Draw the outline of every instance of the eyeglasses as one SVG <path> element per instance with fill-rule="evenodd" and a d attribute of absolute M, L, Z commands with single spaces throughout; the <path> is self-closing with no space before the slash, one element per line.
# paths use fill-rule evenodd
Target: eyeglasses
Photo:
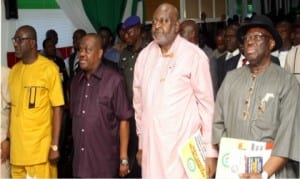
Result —
<path fill-rule="evenodd" d="M 247 42 L 251 40 L 256 41 L 254 42 L 261 41 L 265 38 L 270 38 L 270 36 L 265 34 L 259 33 L 255 33 L 257 34 L 249 34 L 242 37 L 243 42 Z"/>
<path fill-rule="evenodd" d="M 12 40 L 13 43 L 21 43 L 25 40 L 29 40 L 33 38 L 27 37 L 13 37 Z"/>

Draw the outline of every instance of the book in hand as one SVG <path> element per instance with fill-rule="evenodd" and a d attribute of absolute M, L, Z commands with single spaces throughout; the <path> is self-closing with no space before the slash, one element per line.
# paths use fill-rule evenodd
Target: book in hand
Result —
<path fill-rule="evenodd" d="M 272 148 L 272 143 L 268 142 L 262 142 L 247 140 L 222 137 L 219 148 L 219 153 L 217 167 L 216 175 L 216 179 L 221 179 L 225 178 L 238 179 L 240 174 L 247 173 L 261 173 L 263 169 L 263 166 L 269 158 L 271 154 Z M 269 178 L 275 178 L 275 175 L 274 175 Z"/>
<path fill-rule="evenodd" d="M 187 174 L 187 176 L 191 179 L 206 179 L 205 157 L 206 155 L 206 147 L 203 141 L 199 130 L 197 133 L 196 133 L 185 142 L 179 149 L 179 154 L 183 165 Z"/>

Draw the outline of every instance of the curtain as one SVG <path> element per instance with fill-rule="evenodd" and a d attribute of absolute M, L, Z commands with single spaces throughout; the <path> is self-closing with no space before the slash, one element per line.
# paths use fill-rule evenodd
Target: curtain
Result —
<path fill-rule="evenodd" d="M 136 15 L 140 17 L 141 21 L 144 22 L 145 13 L 144 10 L 145 9 L 144 6 L 144 0 L 127 0 L 127 3 L 124 11 L 123 14 L 122 22 L 130 16 L 132 15 Z"/>
<path fill-rule="evenodd" d="M 132 5 L 131 14 L 133 15 L 137 15 L 137 13 L 138 1 L 141 1 L 139 0 L 133 0 Z"/>
<path fill-rule="evenodd" d="M 241 18 L 243 11 L 243 5 L 242 7 L 243 3 L 242 0 L 236 0 L 236 14 L 240 16 Z"/>
<path fill-rule="evenodd" d="M 145 20 L 145 16 L 144 12 L 145 14 L 144 9 L 145 9 L 144 6 L 144 0 L 133 0 L 132 4 L 131 15 L 136 15 L 140 17 L 142 22 L 146 21 Z"/>
<path fill-rule="evenodd" d="M 116 32 L 116 28 L 119 23 L 122 22 L 122 18 L 124 10 L 126 6 L 127 0 L 82 0 L 82 2 L 85 12 L 91 23 L 96 30 L 97 31 L 101 26 L 105 26 L 109 27 L 112 31 L 114 33 Z"/>
<path fill-rule="evenodd" d="M 86 32 L 95 32 L 95 30 L 85 13 L 81 0 L 56 0 L 56 1 L 59 6 L 70 20 L 76 28 L 78 28 L 86 30 Z"/>

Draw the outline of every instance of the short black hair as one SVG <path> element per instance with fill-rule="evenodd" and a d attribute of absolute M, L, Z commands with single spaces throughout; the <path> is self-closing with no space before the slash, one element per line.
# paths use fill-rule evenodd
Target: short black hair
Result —
<path fill-rule="evenodd" d="M 57 36 L 58 35 L 56 31 L 53 29 L 49 29 L 46 33 L 46 38 L 50 38 L 51 35 L 56 35 Z"/>
<path fill-rule="evenodd" d="M 112 36 L 113 38 L 113 34 L 110 28 L 105 26 L 103 26 L 99 28 L 97 32 L 98 36 L 100 32 L 103 31 L 107 32 L 111 38 Z"/>
<path fill-rule="evenodd" d="M 47 39 L 44 39 L 42 44 L 44 49 L 45 49 L 46 45 L 46 44 L 48 41 L 52 41 L 53 40 L 49 38 L 45 38 Z"/>

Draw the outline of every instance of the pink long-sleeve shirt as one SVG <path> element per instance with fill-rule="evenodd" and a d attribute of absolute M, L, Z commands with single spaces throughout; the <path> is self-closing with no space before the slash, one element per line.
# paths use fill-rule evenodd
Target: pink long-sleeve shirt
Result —
<path fill-rule="evenodd" d="M 134 96 L 133 100 L 137 129 L 137 133 L 139 137 L 139 148 L 143 150 L 142 159 L 142 178 L 187 178 L 179 156 L 179 147 L 198 130 L 201 130 L 204 140 L 208 145 L 207 152 L 207 156 L 212 157 L 217 157 L 217 151 L 211 144 L 212 119 L 214 108 L 213 92 L 208 59 L 204 52 L 194 44 L 190 43 L 178 35 L 166 55 L 162 55 L 160 47 L 155 42 L 151 42 L 140 54 L 135 65 L 133 86 Z"/>

